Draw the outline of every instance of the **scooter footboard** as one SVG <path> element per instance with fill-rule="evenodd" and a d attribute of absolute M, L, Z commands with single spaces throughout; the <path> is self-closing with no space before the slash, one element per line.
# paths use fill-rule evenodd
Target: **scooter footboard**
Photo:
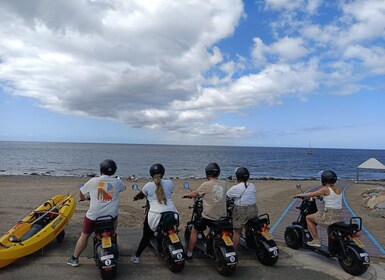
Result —
<path fill-rule="evenodd" d="M 232 265 L 237 264 L 238 260 L 238 256 L 233 246 L 227 246 L 223 243 L 225 242 L 218 242 L 215 246 L 215 247 L 222 255 L 226 261 L 227 265 Z"/>

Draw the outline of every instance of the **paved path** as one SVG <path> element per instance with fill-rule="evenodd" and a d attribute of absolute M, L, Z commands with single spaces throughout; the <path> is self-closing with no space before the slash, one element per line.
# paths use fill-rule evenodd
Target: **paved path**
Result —
<path fill-rule="evenodd" d="M 289 205 L 282 215 L 278 220 L 272 227 L 270 231 L 274 236 L 275 240 L 282 242 L 284 242 L 284 233 L 287 226 L 291 225 L 292 222 L 297 219 L 300 210 L 296 209 L 300 202 L 298 198 Z M 360 239 L 363 243 L 368 254 L 372 257 L 376 257 L 385 258 L 385 250 L 381 246 L 365 227 L 363 225 L 363 230 L 359 234 L 361 235 Z M 352 209 L 349 206 L 346 200 L 345 195 L 345 191 L 354 183 L 349 181 L 341 181 L 340 185 L 343 192 L 343 214 L 345 222 L 349 221 L 352 216 L 356 216 Z M 317 227 L 322 244 L 328 244 L 326 228 L 321 227 Z M 323 209 L 323 203 L 317 200 L 317 205 L 318 209 Z M 315 190 L 319 187 L 317 186 L 308 190 L 307 193 Z"/>
<path fill-rule="evenodd" d="M 193 256 L 195 261 L 186 263 L 184 270 L 178 274 L 170 272 L 166 267 L 162 259 L 154 255 L 150 249 L 146 249 L 142 255 L 140 264 L 132 264 L 129 259 L 136 249 L 142 234 L 142 229 L 133 228 L 129 229 L 123 228 L 118 230 L 118 239 L 121 256 L 118 263 L 118 273 L 116 280 L 124 279 L 137 280 L 159 279 L 164 280 L 181 279 L 185 280 L 216 279 L 222 280 L 227 279 L 256 279 L 261 280 L 280 279 L 301 280 L 306 279 L 329 280 L 385 280 L 385 260 L 379 259 L 373 261 L 371 267 L 363 276 L 353 277 L 342 270 L 338 263 L 332 259 L 324 258 L 307 250 L 292 250 L 282 243 L 278 244 L 280 251 L 279 259 L 276 265 L 272 267 L 264 266 L 256 260 L 256 256 L 252 251 L 240 250 L 239 255 L 239 261 L 236 272 L 231 277 L 223 277 L 217 273 L 212 260 L 198 254 Z M 54 241 L 42 250 L 23 258 L 0 270 L 0 280 L 25 280 L 40 279 L 69 280 L 78 279 L 83 280 L 100 279 L 100 274 L 93 261 L 89 258 L 92 254 L 91 246 L 87 247 L 80 259 L 80 267 L 70 267 L 66 265 L 66 261 L 71 254 L 79 233 L 72 232 L 69 228 L 63 243 L 58 244 Z M 78 230 L 75 226 L 74 230 Z"/>

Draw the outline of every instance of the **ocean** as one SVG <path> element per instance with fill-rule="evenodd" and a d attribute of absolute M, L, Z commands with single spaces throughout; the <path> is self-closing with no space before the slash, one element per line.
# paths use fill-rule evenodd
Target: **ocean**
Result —
<path fill-rule="evenodd" d="M 149 168 L 153 163 L 160 162 L 165 166 L 166 170 L 165 178 L 204 178 L 204 167 L 211 162 L 217 162 L 221 168 L 221 177 L 233 176 L 237 166 L 244 166 L 248 168 L 253 179 L 319 179 L 321 170 L 330 169 L 335 171 L 341 179 L 355 180 L 356 176 L 356 167 L 368 159 L 373 157 L 385 164 L 385 150 L 345 149 L 335 149 L 313 148 L 311 156 L 307 154 L 307 148 L 211 146 L 163 145 L 119 144 L 69 143 L 23 142 L 0 142 L 0 175 L 72 176 L 81 177 L 99 175 L 99 163 L 105 159 L 110 158 L 116 161 L 118 168 L 116 175 L 123 177 L 134 175 L 139 178 L 149 178 Z M 385 172 L 367 171 L 360 171 L 360 180 L 385 180 Z"/>

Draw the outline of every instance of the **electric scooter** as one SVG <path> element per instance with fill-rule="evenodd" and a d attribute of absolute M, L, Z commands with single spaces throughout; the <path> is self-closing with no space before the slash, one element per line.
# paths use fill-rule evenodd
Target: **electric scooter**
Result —
<path fill-rule="evenodd" d="M 166 264 L 169 270 L 173 272 L 178 272 L 182 271 L 185 265 L 185 254 L 184 249 L 178 235 L 179 231 L 179 213 L 172 211 L 169 211 L 161 213 L 161 218 L 158 226 L 153 236 L 150 241 L 150 247 L 154 250 L 156 254 L 164 258 Z M 145 215 L 147 216 L 150 206 L 148 201 L 146 198 L 146 205 L 142 207 L 145 208 Z M 132 187 L 133 190 L 139 190 L 138 184 L 134 184 Z"/>
<path fill-rule="evenodd" d="M 115 231 L 115 219 L 110 215 L 98 217 L 95 221 L 95 226 L 93 240 L 93 258 L 97 267 L 99 268 L 101 274 L 101 278 L 104 280 L 114 279 L 117 273 L 117 262 L 119 257 L 119 253 L 117 241 L 117 234 Z M 88 192 L 83 200 L 91 201 L 90 196 Z M 79 188 L 82 186 L 80 184 Z"/>
<path fill-rule="evenodd" d="M 229 217 L 224 217 L 217 221 L 216 221 L 209 225 L 209 232 L 205 235 L 203 231 L 198 231 L 198 240 L 194 248 L 215 261 L 215 266 L 219 274 L 226 276 L 230 275 L 235 272 L 238 260 L 237 252 L 234 249 L 231 237 L 233 236 L 233 230 L 231 220 Z M 194 226 L 194 221 L 202 216 L 203 206 L 202 196 L 194 197 L 194 204 L 188 208 L 193 209 L 191 220 L 186 224 L 184 235 L 187 248 L 189 245 L 190 236 Z M 191 190 L 188 183 L 184 182 L 184 188 Z"/>
<path fill-rule="evenodd" d="M 95 226 L 93 242 L 94 254 L 94 260 L 100 271 L 102 279 L 112 279 L 116 276 L 117 270 L 117 261 L 119 257 L 119 252 L 117 244 L 117 235 L 114 229 L 114 223 L 115 221 L 111 215 L 98 217 L 95 221 Z"/>
<path fill-rule="evenodd" d="M 267 266 L 271 266 L 275 264 L 278 260 L 279 254 L 279 250 L 277 245 L 269 231 L 270 228 L 268 226 L 270 223 L 269 215 L 266 213 L 248 220 L 245 226 L 245 232 L 241 235 L 239 244 L 243 247 L 248 250 L 254 250 L 259 261 L 263 264 Z M 229 216 L 232 217 L 232 214 L 234 206 L 234 201 L 228 197 L 227 202 L 227 211 Z"/>
<path fill-rule="evenodd" d="M 310 198 L 303 198 L 300 204 L 295 208 L 299 209 L 300 213 L 296 221 L 292 222 L 292 225 L 288 226 L 285 231 L 284 236 L 285 241 L 288 246 L 293 249 L 303 248 L 311 250 L 317 253 L 330 258 L 335 257 L 337 258 L 340 265 L 345 272 L 355 276 L 360 275 L 366 272 L 370 265 L 370 259 L 368 253 L 365 251 L 363 243 L 359 240 L 359 236 L 357 233 L 362 230 L 362 219 L 359 217 L 352 217 L 348 224 L 342 222 L 334 223 L 328 227 L 328 246 L 315 247 L 307 245 L 307 242 L 311 241 L 312 239 L 306 220 L 306 216 L 317 212 L 316 198 L 312 197 Z M 303 193 L 300 183 L 296 187 Z"/>

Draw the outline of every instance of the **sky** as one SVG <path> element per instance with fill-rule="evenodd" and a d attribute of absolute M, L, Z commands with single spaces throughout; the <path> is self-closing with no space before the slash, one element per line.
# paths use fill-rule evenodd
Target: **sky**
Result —
<path fill-rule="evenodd" d="M 289 147 L 385 149 L 385 0 L 337 0 L 333 1 L 311 0 L 181 0 L 54 0 L 14 1 L 0 0 L 0 141 L 34 141 L 147 144 L 171 144 Z"/>

